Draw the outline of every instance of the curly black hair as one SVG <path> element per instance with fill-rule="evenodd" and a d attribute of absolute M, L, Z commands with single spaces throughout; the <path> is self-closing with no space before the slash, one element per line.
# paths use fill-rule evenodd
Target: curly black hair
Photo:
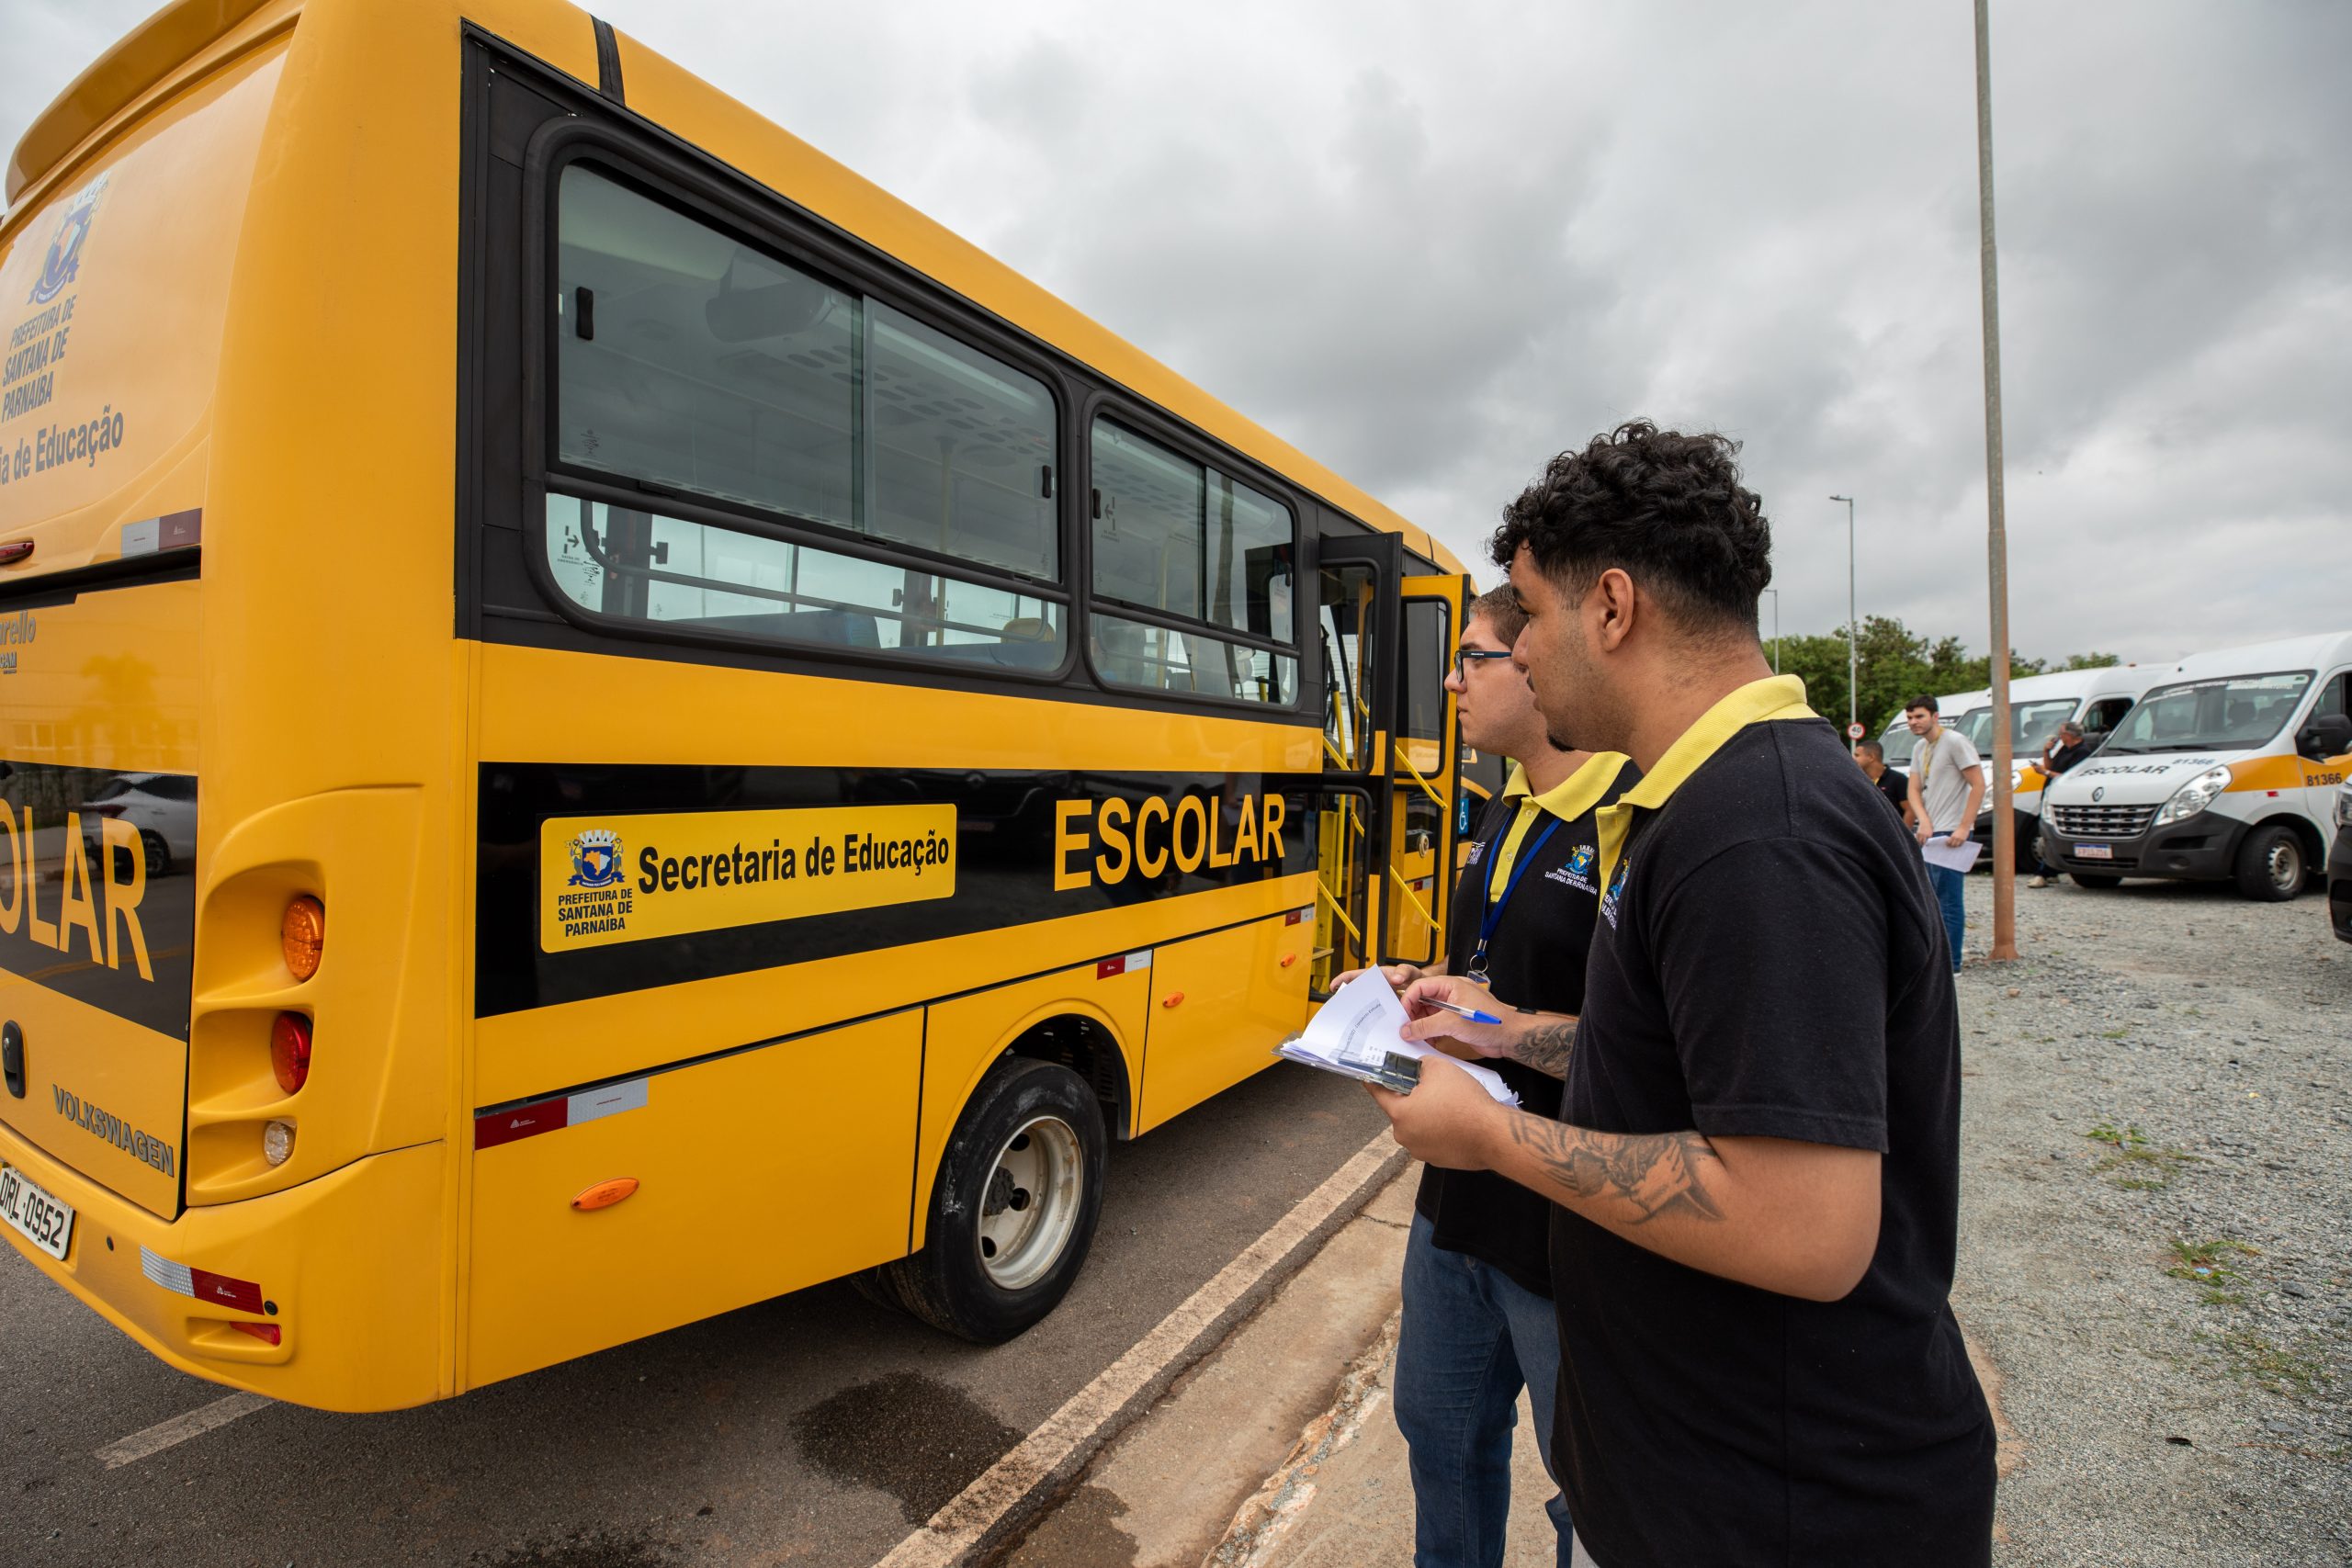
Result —
<path fill-rule="evenodd" d="M 1736 457 L 1740 444 L 1720 434 L 1660 431 L 1647 420 L 1635 420 L 1592 438 L 1582 451 L 1563 452 L 1549 462 L 1541 477 L 1507 507 L 1491 546 L 1496 563 L 1508 569 L 1521 548 L 1572 600 L 1580 600 L 1606 570 L 1622 569 L 1679 622 L 1693 632 L 1756 633 L 1758 597 L 1770 580 L 1770 531 L 1758 495 L 1741 486 Z"/>

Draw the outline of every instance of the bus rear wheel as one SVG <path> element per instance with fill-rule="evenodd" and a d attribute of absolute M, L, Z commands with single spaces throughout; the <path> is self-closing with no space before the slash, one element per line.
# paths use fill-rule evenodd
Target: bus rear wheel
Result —
<path fill-rule="evenodd" d="M 2241 896 L 2258 901 L 2288 901 L 2299 896 L 2308 872 L 2303 846 L 2293 829 L 2282 824 L 2272 824 L 2251 832 L 2241 845 L 2234 864 L 2234 880 Z"/>
<path fill-rule="evenodd" d="M 950 1334 L 984 1345 L 1009 1341 L 1046 1317 L 1068 1292 L 1084 1264 L 1100 1211 L 1108 1142 L 1098 1101 L 1079 1075 L 1056 1064 L 1010 1057 L 990 1069 L 951 1135 L 934 1182 L 923 1250 L 875 1270 L 859 1282 L 865 1292 Z"/>

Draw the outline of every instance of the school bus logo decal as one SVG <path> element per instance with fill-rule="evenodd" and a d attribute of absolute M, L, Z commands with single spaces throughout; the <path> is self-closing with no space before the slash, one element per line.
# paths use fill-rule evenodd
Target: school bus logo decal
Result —
<path fill-rule="evenodd" d="M 957 860 L 956 807 L 944 804 L 638 815 L 593 820 L 553 818 L 542 823 L 540 841 L 539 946 L 549 953 L 953 897 Z M 636 846 L 633 863 L 624 855 L 623 841 Z"/>
<path fill-rule="evenodd" d="M 573 874 L 567 886 L 593 889 L 609 888 L 623 880 L 621 846 L 618 835 L 607 829 L 590 829 L 572 838 L 570 847 Z"/>
<path fill-rule="evenodd" d="M 47 304 L 76 279 L 82 249 L 89 232 L 98 202 L 104 194 L 107 181 L 103 176 L 75 197 L 62 216 L 43 262 L 43 267 L 33 287 L 28 302 L 35 305 Z"/>

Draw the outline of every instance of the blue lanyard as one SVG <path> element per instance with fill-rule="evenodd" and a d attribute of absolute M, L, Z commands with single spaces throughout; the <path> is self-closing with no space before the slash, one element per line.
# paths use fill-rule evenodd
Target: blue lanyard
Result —
<path fill-rule="evenodd" d="M 1488 946 L 1515 890 L 1534 862 L 1540 851 L 1560 826 L 1560 819 L 1555 816 L 1533 840 L 1523 847 L 1516 858 L 1512 873 L 1498 899 L 1494 893 L 1495 867 L 1500 857 L 1499 851 L 1508 840 L 1510 829 L 1496 840 L 1494 858 L 1489 860 L 1485 889 L 1486 901 L 1476 944 L 1468 964 L 1468 977 L 1483 984 L 1486 976 L 1485 961 Z"/>

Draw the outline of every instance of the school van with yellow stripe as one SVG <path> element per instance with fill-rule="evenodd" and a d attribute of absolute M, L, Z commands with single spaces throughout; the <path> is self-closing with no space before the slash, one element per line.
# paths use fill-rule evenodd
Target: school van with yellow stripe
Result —
<path fill-rule="evenodd" d="M 2352 763 L 2352 632 L 2266 643 L 2196 655 L 2162 671 L 2091 760 L 2051 783 L 2044 792 L 2044 840 L 2051 861 L 2086 887 L 2112 887 L 2126 876 L 2233 881 L 2247 898 L 2276 901 L 2295 897 L 2325 863 L 2335 795 Z"/>
<path fill-rule="evenodd" d="M 277 1399 L 354 1411 L 419 1404 L 842 1276 L 949 1332 L 993 1343 L 1038 1322 L 1085 1265 L 1113 1141 L 1142 1136 L 1270 1066 L 1336 971 L 1441 954 L 1456 859 L 1459 737 L 1442 679 L 1470 584 L 1429 534 L 989 256 L 586 12 L 548 0 L 178 0 L 140 25 L 34 120 L 8 163 L 0 276 L 0 1239 L 170 1365 Z"/>

